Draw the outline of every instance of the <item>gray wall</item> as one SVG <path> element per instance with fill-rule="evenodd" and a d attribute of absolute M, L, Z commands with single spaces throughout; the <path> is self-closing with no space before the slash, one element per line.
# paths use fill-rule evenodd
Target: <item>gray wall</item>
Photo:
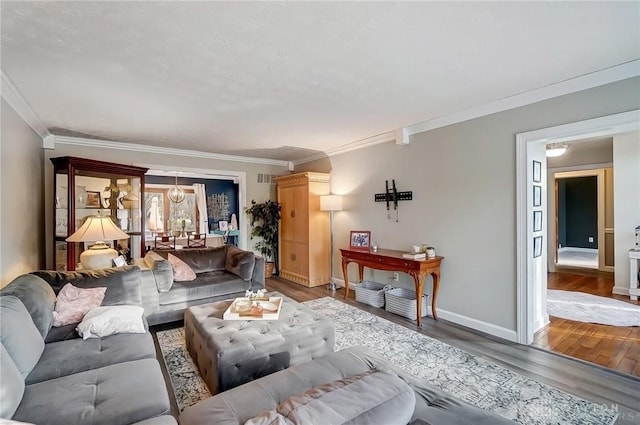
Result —
<path fill-rule="evenodd" d="M 3 99 L 1 107 L 0 172 L 0 287 L 6 285 L 14 278 L 21 274 L 44 267 L 44 237 L 43 170 L 42 140 L 17 114 Z"/>
<path fill-rule="evenodd" d="M 335 214 L 334 224 L 336 248 L 347 246 L 350 229 L 371 230 L 373 239 L 383 248 L 408 250 L 411 245 L 427 243 L 434 246 L 438 254 L 443 256 L 441 286 L 438 304 L 439 309 L 474 320 L 509 330 L 516 330 L 516 172 L 515 137 L 517 133 L 628 111 L 640 108 L 640 78 L 634 78 L 414 135 L 409 146 L 399 146 L 391 142 L 300 165 L 295 170 L 332 172 L 332 192 L 345 195 L 344 210 Z M 400 202 L 399 222 L 387 219 L 384 203 L 373 203 L 374 193 L 384 192 L 384 180 L 394 178 L 400 190 L 413 190 L 413 201 Z M 389 283 L 390 273 L 366 271 L 376 280 Z M 400 279 L 403 286 L 412 287 L 411 279 L 404 274 Z M 342 277 L 337 250 L 335 276 Z M 356 282 L 356 270 L 350 268 L 350 281 Z M 430 279 L 425 289 L 430 290 Z"/>

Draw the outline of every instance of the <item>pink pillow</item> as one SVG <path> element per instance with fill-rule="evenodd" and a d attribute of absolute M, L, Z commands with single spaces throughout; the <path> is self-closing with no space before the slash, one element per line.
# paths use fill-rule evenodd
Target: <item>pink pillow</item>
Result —
<path fill-rule="evenodd" d="M 53 326 L 58 327 L 81 322 L 85 314 L 90 310 L 101 305 L 105 295 L 107 287 L 85 288 L 79 288 L 67 283 L 60 291 L 57 297 L 55 308 L 53 314 Z"/>
<path fill-rule="evenodd" d="M 183 261 L 170 253 L 168 253 L 168 260 L 172 266 L 173 270 L 174 277 L 174 281 L 192 281 L 196 279 L 196 275 L 194 271 Z"/>

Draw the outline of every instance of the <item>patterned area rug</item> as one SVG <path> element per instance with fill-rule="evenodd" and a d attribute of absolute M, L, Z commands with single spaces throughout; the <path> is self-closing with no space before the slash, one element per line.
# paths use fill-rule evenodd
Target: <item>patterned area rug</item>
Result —
<path fill-rule="evenodd" d="M 549 315 L 575 321 L 608 325 L 615 326 L 640 326 L 640 306 L 618 300 L 580 292 L 555 290 L 547 290 L 547 311 Z"/>
<path fill-rule="evenodd" d="M 592 425 L 612 424 L 618 416 L 615 412 L 533 380 L 456 348 L 329 297 L 303 303 L 334 321 L 336 325 L 336 351 L 354 345 L 368 346 L 408 372 L 445 391 L 482 408 L 523 424 Z M 180 410 L 210 395 L 205 385 L 200 378 L 184 346 L 184 334 L 182 328 L 158 332 L 157 336 L 168 366 Z"/>

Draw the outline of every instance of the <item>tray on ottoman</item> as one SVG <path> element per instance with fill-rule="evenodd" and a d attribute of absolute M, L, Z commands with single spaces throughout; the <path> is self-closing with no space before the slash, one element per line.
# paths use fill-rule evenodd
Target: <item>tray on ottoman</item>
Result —
<path fill-rule="evenodd" d="M 267 297 L 278 297 L 282 298 L 278 320 L 223 320 L 224 312 L 233 304 L 234 300 L 223 301 L 189 307 L 185 312 L 184 326 L 186 346 L 202 377 L 213 395 L 218 393 L 298 363 L 305 362 L 332 352 L 335 344 L 335 330 L 333 322 L 303 304 L 276 292 L 266 293 Z"/>
<path fill-rule="evenodd" d="M 223 320 L 278 320 L 283 301 L 282 297 L 267 297 L 250 299 L 245 297 L 236 298 L 223 314 Z"/>

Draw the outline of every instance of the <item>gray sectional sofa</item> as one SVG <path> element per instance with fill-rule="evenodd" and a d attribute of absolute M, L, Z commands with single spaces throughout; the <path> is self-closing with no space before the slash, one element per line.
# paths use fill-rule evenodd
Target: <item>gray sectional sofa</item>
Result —
<path fill-rule="evenodd" d="M 69 282 L 78 287 L 108 287 L 102 305 L 141 304 L 140 269 L 133 267 L 78 273 L 39 272 L 18 277 L 0 291 L 0 418 L 35 424 L 60 425 L 123 425 L 127 424 L 150 425 L 176 425 L 175 419 L 168 415 L 170 406 L 166 385 L 157 358 L 151 333 L 121 333 L 97 339 L 79 339 L 72 324 L 61 328 L 52 328 L 53 314 L 57 293 L 63 283 Z"/>
<path fill-rule="evenodd" d="M 151 325 L 181 320 L 187 307 L 243 296 L 246 290 L 256 291 L 265 287 L 264 259 L 249 251 L 242 250 L 232 245 L 225 245 L 220 247 L 189 249 L 149 251 L 143 259 L 138 259 L 136 265 L 141 269 L 142 293 L 142 300 L 146 318 Z M 173 269 L 167 258 L 170 253 L 188 265 L 196 274 L 196 279 L 192 281 L 180 282 L 174 280 Z"/>
<path fill-rule="evenodd" d="M 404 425 L 408 424 L 455 425 L 507 425 L 513 422 L 452 397 L 410 375 L 364 347 L 351 347 L 269 375 L 216 395 L 183 410 L 179 419 L 181 425 L 252 425 L 363 424 Z"/>

